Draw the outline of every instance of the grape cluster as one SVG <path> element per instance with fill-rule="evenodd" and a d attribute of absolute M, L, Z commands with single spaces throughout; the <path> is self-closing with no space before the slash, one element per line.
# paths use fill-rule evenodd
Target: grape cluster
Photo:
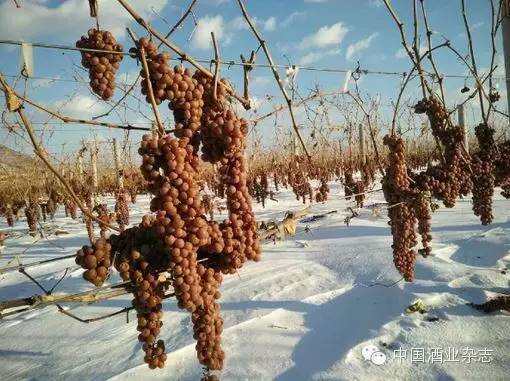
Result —
<path fill-rule="evenodd" d="M 433 135 L 437 137 L 442 141 L 442 137 L 447 134 L 448 118 L 448 113 L 441 101 L 437 97 L 431 96 L 432 97 L 421 99 L 423 100 L 418 101 L 414 108 L 417 114 L 422 114 L 424 113 L 428 116 Z"/>
<path fill-rule="evenodd" d="M 495 182 L 495 162 L 496 156 L 494 137 L 494 129 L 483 123 L 475 127 L 475 132 L 478 142 L 479 148 L 479 152 L 472 157 L 472 174 L 471 178 L 473 183 L 472 197 L 474 214 L 480 217 L 482 224 L 486 225 L 491 223 L 493 219 L 492 208 L 492 200 L 494 192 Z"/>
<path fill-rule="evenodd" d="M 353 191 L 354 196 L 356 204 L 358 208 L 362 208 L 364 204 L 366 187 L 364 181 L 360 180 L 354 182 Z"/>
<path fill-rule="evenodd" d="M 164 341 L 157 340 L 162 326 L 162 301 L 170 284 L 161 273 L 169 267 L 169 253 L 163 241 L 159 239 L 155 223 L 157 218 L 146 214 L 139 225 L 125 230 L 118 235 L 111 235 L 110 240 L 115 257 L 115 267 L 124 281 L 130 280 L 133 287 L 133 305 L 137 312 L 138 323 L 137 328 L 139 332 L 138 339 L 143 343 L 142 348 L 145 353 L 144 361 L 148 364 L 151 369 L 163 367 L 166 359 Z"/>
<path fill-rule="evenodd" d="M 415 231 L 416 217 L 413 209 L 407 202 L 412 193 L 405 160 L 405 152 L 404 143 L 402 139 L 393 135 L 387 135 L 382 142 L 389 147 L 389 162 L 383 182 L 383 191 L 386 199 L 389 204 L 388 214 L 393 238 L 393 245 L 392 243 L 394 263 L 397 269 L 404 277 L 405 281 L 412 281 L 414 277 L 414 265 L 416 258 L 416 252 L 412 249 L 416 244 L 416 236 Z"/>
<path fill-rule="evenodd" d="M 11 205 L 6 205 L 4 208 L 2 205 L 2 213 L 5 217 L 7 226 L 9 227 L 13 227 L 14 225 L 14 216 L 13 209 Z"/>
<path fill-rule="evenodd" d="M 30 234 L 34 236 L 37 231 L 37 224 L 39 220 L 40 215 L 40 211 L 39 206 L 36 201 L 29 201 L 25 208 L 25 214 L 29 231 Z"/>
<path fill-rule="evenodd" d="M 453 207 L 456 201 L 459 196 L 465 196 L 472 190 L 471 168 L 469 159 L 465 155 L 465 147 L 463 147 L 464 133 L 460 126 L 454 126 L 450 125 L 447 112 L 440 100 L 435 97 L 430 98 L 419 101 L 415 108 L 415 112 L 420 113 L 426 113 L 430 121 L 432 133 L 444 147 L 444 156 L 441 163 L 434 165 L 429 165 L 426 171 L 410 175 L 416 183 L 415 188 L 431 192 L 434 197 L 442 201 L 446 207 Z"/>
<path fill-rule="evenodd" d="M 170 55 L 167 53 L 158 53 L 156 45 L 147 38 L 143 37 L 138 42 L 139 46 L 144 48 L 150 80 L 155 102 L 158 105 L 167 99 L 167 93 L 176 87 L 171 85 L 173 85 L 173 71 L 169 65 Z M 145 70 L 142 68 L 140 72 L 141 77 L 143 78 L 141 82 L 142 94 L 146 96 L 146 101 L 150 104 L 150 98 L 149 93 L 147 76 Z M 135 47 L 130 50 L 133 51 L 139 55 L 140 53 Z"/>
<path fill-rule="evenodd" d="M 353 172 L 351 166 L 349 166 L 345 169 L 344 174 L 344 193 L 346 197 L 347 200 L 349 200 L 351 195 L 355 194 L 355 181 L 353 177 Z"/>
<path fill-rule="evenodd" d="M 431 228 L 431 207 L 430 192 L 420 192 L 414 199 L 411 204 L 414 209 L 415 216 L 418 222 L 418 232 L 420 235 L 423 248 L 417 251 L 424 257 L 431 255 L 431 251 L 430 242 L 432 241 Z"/>
<path fill-rule="evenodd" d="M 495 170 L 494 173 L 495 177 L 496 185 L 501 186 L 502 190 L 501 195 L 506 198 L 510 198 L 510 141 L 506 141 L 498 146 L 498 154 L 497 158 L 494 163 Z"/>
<path fill-rule="evenodd" d="M 492 208 L 492 199 L 494 192 L 495 180 L 493 172 L 494 170 L 494 166 L 492 162 L 483 160 L 476 154 L 472 159 L 472 167 L 473 175 L 472 173 L 473 187 L 472 194 L 473 210 L 475 215 L 480 217 L 482 225 L 487 225 L 491 223 L 493 219 Z"/>
<path fill-rule="evenodd" d="M 157 276 L 151 271 L 149 263 L 140 252 L 133 250 L 131 253 L 131 264 L 129 274 L 130 279 L 134 284 L 134 297 L 133 304 L 137 312 L 138 324 L 136 329 L 140 332 L 138 337 L 139 341 L 143 343 L 142 347 L 145 353 L 144 361 L 148 364 L 151 369 L 159 368 L 163 368 L 166 360 L 165 346 L 163 340 L 156 341 L 162 325 L 162 299 L 165 289 L 160 282 Z"/>
<path fill-rule="evenodd" d="M 363 165 L 361 169 L 361 174 L 362 180 L 366 187 L 367 187 L 374 183 L 375 177 L 375 167 L 368 159 Z"/>
<path fill-rule="evenodd" d="M 100 239 L 91 248 L 85 247 L 78 253 L 77 262 L 87 268 L 86 279 L 98 283 L 104 280 L 98 274 L 114 254 L 116 268 L 123 279 L 131 281 L 134 298 L 133 304 L 137 311 L 139 338 L 146 354 L 145 359 L 150 368 L 163 367 L 166 358 L 163 340 L 156 341 L 162 325 L 162 301 L 166 296 L 165 292 L 171 284 L 179 307 L 191 313 L 198 360 L 209 370 L 222 369 L 225 356 L 220 344 L 223 322 L 217 300 L 221 295 L 219 289 L 224 274 L 235 273 L 247 261 L 260 259 L 260 248 L 257 237 L 256 225 L 247 184 L 247 167 L 244 156 L 245 142 L 248 127 L 247 122 L 225 107 L 225 94 L 220 85 L 216 100 L 212 95 L 212 79 L 198 73 L 192 76 L 189 70 L 181 66 L 170 69 L 167 64 L 168 56 L 157 53 L 155 46 L 149 40 L 141 39 L 137 44 L 145 48 L 151 82 L 158 104 L 167 99 L 175 121 L 175 137 L 168 135 L 143 135 L 139 150 L 142 160 L 141 171 L 148 189 L 153 195 L 150 206 L 153 215 L 144 216 L 140 225 L 122 231 L 119 235 L 111 235 L 108 241 Z M 200 193 L 203 186 L 199 180 L 200 146 L 202 144 L 202 157 L 205 161 L 217 163 L 219 167 L 217 180 L 227 198 L 228 218 L 220 223 L 205 218 L 206 209 Z M 217 128 L 221 130 L 221 137 L 207 132 Z M 143 92 L 147 95 L 148 79 L 144 77 Z M 165 272 L 171 273 L 168 280 L 161 276 Z"/>
<path fill-rule="evenodd" d="M 102 31 L 94 28 L 89 30 L 86 36 L 82 36 L 76 43 L 77 48 L 100 50 L 104 50 L 106 52 L 90 51 L 81 51 L 82 61 L 82 66 L 89 70 L 90 85 L 93 91 L 104 100 L 108 100 L 113 96 L 115 88 L 115 75 L 123 58 L 122 54 L 112 53 L 124 51 L 122 45 L 117 43 L 115 37 L 108 31 Z"/>
<path fill-rule="evenodd" d="M 75 259 L 76 263 L 87 270 L 83 274 L 83 278 L 96 286 L 100 286 L 104 282 L 108 275 L 111 264 L 111 245 L 105 238 L 100 238 L 91 246 L 84 246 L 78 251 Z"/>
<path fill-rule="evenodd" d="M 108 225 L 112 223 L 115 219 L 115 215 L 114 214 L 109 212 L 108 207 L 106 203 L 100 203 L 102 204 L 97 204 L 93 209 L 93 213 L 94 211 L 97 215 L 98 220 L 99 218 L 100 236 L 103 238 L 105 238 L 108 227 Z"/>
<path fill-rule="evenodd" d="M 262 207 L 265 207 L 265 202 L 270 193 L 267 175 L 267 173 L 261 173 L 257 175 L 253 175 L 251 179 L 247 179 L 247 184 L 249 191 L 250 195 L 255 198 L 256 202 L 262 204 Z"/>
<path fill-rule="evenodd" d="M 117 192 L 116 197 L 115 211 L 116 221 L 121 229 L 122 231 L 129 223 L 129 208 L 128 204 L 129 200 L 129 194 L 126 190 L 121 190 Z"/>
<path fill-rule="evenodd" d="M 321 180 L 321 184 L 317 190 L 316 195 L 316 202 L 324 202 L 327 200 L 328 196 L 330 190 L 328 185 L 326 181 L 325 180 Z"/>

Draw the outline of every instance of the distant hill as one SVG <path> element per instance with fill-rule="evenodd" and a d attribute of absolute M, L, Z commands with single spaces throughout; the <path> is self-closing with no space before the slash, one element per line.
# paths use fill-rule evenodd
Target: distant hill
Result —
<path fill-rule="evenodd" d="M 0 164 L 12 168 L 19 168 L 24 167 L 28 165 L 34 164 L 35 162 L 34 158 L 28 155 L 18 152 L 0 144 Z"/>

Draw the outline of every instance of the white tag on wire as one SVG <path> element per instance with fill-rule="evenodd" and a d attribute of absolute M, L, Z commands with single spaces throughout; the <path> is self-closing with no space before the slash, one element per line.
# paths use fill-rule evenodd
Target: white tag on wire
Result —
<path fill-rule="evenodd" d="M 352 71 L 350 70 L 348 70 L 345 75 L 344 82 L 341 92 L 344 93 L 346 93 L 348 91 L 348 87 L 350 79 L 351 79 Z"/>
<path fill-rule="evenodd" d="M 33 52 L 33 48 L 32 44 L 22 42 L 21 47 L 21 73 L 26 77 L 32 77 L 34 74 Z"/>

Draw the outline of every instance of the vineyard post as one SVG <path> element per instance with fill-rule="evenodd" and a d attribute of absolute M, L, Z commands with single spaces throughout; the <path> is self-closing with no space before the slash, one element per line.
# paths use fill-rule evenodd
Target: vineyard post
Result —
<path fill-rule="evenodd" d="M 91 166 L 92 184 L 94 193 L 98 186 L 98 181 L 97 160 L 97 146 L 95 147 L 90 146 L 90 162 Z"/>
<path fill-rule="evenodd" d="M 469 147 L 468 143 L 469 141 L 467 131 L 465 124 L 464 104 L 459 104 L 457 107 L 458 119 L 458 123 L 461 128 L 462 128 L 464 139 L 464 145 L 467 153 L 469 153 Z"/>
<path fill-rule="evenodd" d="M 77 176 L 80 183 L 82 182 L 83 178 L 83 149 L 78 152 L 77 161 Z"/>
<path fill-rule="evenodd" d="M 358 137 L 359 141 L 359 151 L 360 159 L 362 166 L 366 161 L 365 144 L 364 129 L 362 123 L 360 123 L 358 127 L 359 131 Z"/>
<path fill-rule="evenodd" d="M 507 93 L 510 94 L 510 0 L 503 0 L 502 30 L 503 48 L 504 52 L 505 66 L 505 72 Z M 507 104 L 509 115 L 510 113 L 510 97 L 507 96 Z"/>
<path fill-rule="evenodd" d="M 113 146 L 114 164 L 115 164 L 116 178 L 117 187 L 121 190 L 123 189 L 123 169 L 120 163 L 119 156 L 117 140 L 114 137 L 112 142 Z"/>

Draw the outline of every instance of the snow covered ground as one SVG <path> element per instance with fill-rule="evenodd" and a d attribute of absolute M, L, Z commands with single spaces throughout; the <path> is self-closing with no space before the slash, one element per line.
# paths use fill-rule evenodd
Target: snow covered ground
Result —
<path fill-rule="evenodd" d="M 385 210 L 378 219 L 367 208 L 347 226 L 343 223 L 350 201 L 340 200 L 341 188 L 333 183 L 329 202 L 311 207 L 312 214 L 337 210 L 316 222 L 298 224 L 298 235 L 282 242 L 263 244 L 263 261 L 247 264 L 237 275 L 226 278 L 222 286 L 221 308 L 225 323 L 223 345 L 227 358 L 223 380 L 444 380 L 508 380 L 510 376 L 510 317 L 503 313 L 485 315 L 467 306 L 466 302 L 483 302 L 491 292 L 509 292 L 510 272 L 503 271 L 510 266 L 510 201 L 496 195 L 494 203 L 495 220 L 490 226 L 483 227 L 472 213 L 470 200 L 460 200 L 454 209 L 440 208 L 433 216 L 433 256 L 426 259 L 418 257 L 415 283 L 402 282 L 392 263 L 391 238 Z M 127 324 L 125 314 L 90 324 L 82 324 L 63 315 L 53 306 L 0 320 L 0 380 L 199 380 L 202 370 L 196 358 L 189 314 L 178 309 L 174 300 L 166 300 L 161 336 L 166 343 L 168 358 L 166 369 L 150 371 L 143 362 L 143 353 L 138 342 L 134 311 Z M 27 235 L 7 241 L 0 258 L 0 268 L 17 256 L 24 263 L 72 253 L 87 241 L 83 223 L 59 215 L 53 223 L 70 234 L 35 239 Z M 20 273 L 0 274 L 0 300 L 40 294 L 40 290 Z M 255 206 L 258 219 L 280 219 L 286 210 L 299 210 L 302 206 L 289 191 L 279 193 L 278 202 L 269 201 L 265 209 Z M 130 295 L 91 305 L 68 305 L 76 315 L 88 318 L 115 311 L 130 304 Z M 73 258 L 26 270 L 45 286 L 50 288 L 62 275 L 66 267 L 75 267 Z M 81 270 L 72 270 L 54 292 L 71 293 L 88 290 L 92 287 L 81 278 Z M 148 197 L 141 197 L 131 215 L 131 222 L 137 222 L 148 207 Z M 406 314 L 404 310 L 418 298 L 429 308 L 427 313 Z M 367 204 L 384 201 L 379 191 L 368 196 Z M 26 225 L 21 221 L 14 229 L 22 231 Z M 110 282 L 119 282 L 117 274 Z M 10 231 L 3 224 L 0 229 Z"/>

